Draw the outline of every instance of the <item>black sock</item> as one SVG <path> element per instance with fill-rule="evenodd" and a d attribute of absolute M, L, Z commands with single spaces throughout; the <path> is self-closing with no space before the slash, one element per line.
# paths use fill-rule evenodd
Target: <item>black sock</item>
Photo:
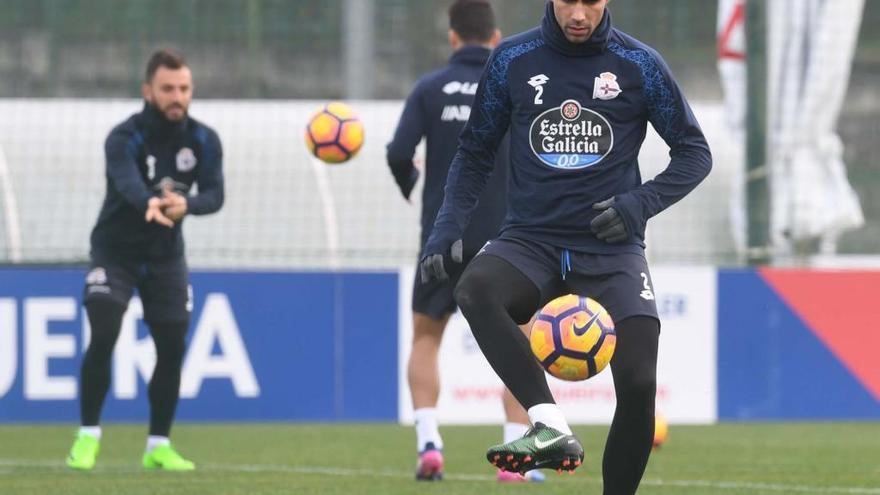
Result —
<path fill-rule="evenodd" d="M 81 368 L 80 381 L 80 402 L 81 426 L 99 426 L 102 407 L 111 381 L 111 366 L 113 351 L 115 344 L 120 332 L 121 321 L 126 309 L 125 305 L 105 299 L 96 299 L 85 305 L 91 328 L 91 337 L 89 346 L 84 356 Z"/>
<path fill-rule="evenodd" d="M 554 402 L 542 368 L 532 354 L 528 340 L 516 324 L 528 322 L 539 304 L 539 292 L 533 283 L 509 262 L 492 255 L 476 256 L 467 267 L 455 290 L 455 299 L 471 328 L 475 338 L 488 362 L 519 402 L 527 409 L 537 404 Z"/>
<path fill-rule="evenodd" d="M 611 364 L 617 400 L 617 404 L 612 424 L 606 443 L 603 461 L 604 495 L 624 495 L 635 494 L 645 469 L 652 448 L 654 428 L 657 353 L 660 328 L 658 320 L 645 316 L 625 318 L 616 324 L 617 345 Z"/>
<path fill-rule="evenodd" d="M 149 434 L 153 436 L 169 436 L 179 397 L 181 371 L 185 350 L 185 336 L 190 322 L 172 322 L 150 323 L 149 327 L 157 350 L 157 362 L 148 389 L 150 408 L 150 425 Z"/>

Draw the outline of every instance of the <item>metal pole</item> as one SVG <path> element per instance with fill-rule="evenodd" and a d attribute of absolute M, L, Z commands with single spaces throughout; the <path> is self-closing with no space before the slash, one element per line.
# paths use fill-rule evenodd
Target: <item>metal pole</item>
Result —
<path fill-rule="evenodd" d="M 44 96 L 58 97 L 61 86 L 60 81 L 61 73 L 59 69 L 60 61 L 60 48 L 59 43 L 63 43 L 61 30 L 60 27 L 63 22 L 62 14 L 59 11 L 58 2 L 44 1 L 44 6 L 48 19 L 49 59 L 46 90 Z"/>
<path fill-rule="evenodd" d="M 770 240 L 770 206 L 769 171 L 767 161 L 767 87 L 768 83 L 767 16 L 767 0 L 747 0 L 746 7 L 747 58 L 746 163 L 746 181 L 748 234 L 748 245 L 747 260 L 750 265 L 761 265 L 769 263 L 771 259 Z"/>
<path fill-rule="evenodd" d="M 249 0 L 246 5 L 247 27 L 247 42 L 248 62 L 247 60 L 248 73 L 246 77 L 246 87 L 244 93 L 248 98 L 256 98 L 261 96 L 262 84 L 262 79 L 261 75 L 262 63 L 261 55 L 263 51 L 262 46 L 262 10 L 260 0 Z"/>
<path fill-rule="evenodd" d="M 374 70 L 375 62 L 374 57 L 375 49 L 374 20 L 375 4 L 374 0 L 344 0 L 343 24 L 344 42 L 345 96 L 349 99 L 366 99 L 374 96 Z"/>

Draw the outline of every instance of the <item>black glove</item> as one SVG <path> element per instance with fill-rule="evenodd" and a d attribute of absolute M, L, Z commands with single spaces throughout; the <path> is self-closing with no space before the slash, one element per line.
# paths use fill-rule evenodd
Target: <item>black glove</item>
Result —
<path fill-rule="evenodd" d="M 412 168 L 407 176 L 399 175 L 401 176 L 395 175 L 395 180 L 404 198 L 408 200 L 413 189 L 418 180 L 420 173 L 418 169 Z"/>
<path fill-rule="evenodd" d="M 427 254 L 420 260 L 420 275 L 422 283 L 427 283 L 432 280 L 445 281 L 449 279 L 449 275 L 444 265 L 444 255 L 440 254 Z M 457 263 L 461 263 L 463 259 L 463 241 L 459 239 L 452 244 L 450 250 L 450 257 L 453 262 Z"/>
<path fill-rule="evenodd" d="M 613 206 L 615 202 L 615 197 L 610 198 L 610 199 L 593 204 L 593 209 L 603 211 L 591 221 L 590 225 L 591 231 L 595 234 L 598 239 L 603 240 L 609 243 L 620 243 L 626 241 L 629 237 L 625 223 L 619 213 Z"/>

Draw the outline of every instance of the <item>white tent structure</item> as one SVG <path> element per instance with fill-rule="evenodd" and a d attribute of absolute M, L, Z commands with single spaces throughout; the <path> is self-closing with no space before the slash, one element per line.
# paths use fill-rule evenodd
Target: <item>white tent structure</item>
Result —
<path fill-rule="evenodd" d="M 768 36 L 768 153 L 772 252 L 775 257 L 790 257 L 797 242 L 819 238 L 823 254 L 833 254 L 840 234 L 865 224 L 858 198 L 847 180 L 843 158 L 843 146 L 836 128 L 846 93 L 865 0 L 769 0 L 767 14 Z M 735 54 L 746 52 L 744 29 L 744 0 L 720 0 L 719 14 L 720 66 L 732 126 L 742 142 L 745 108 L 745 59 Z M 739 180 L 734 192 L 740 222 L 734 222 L 737 239 L 744 239 L 744 218 L 743 182 Z"/>

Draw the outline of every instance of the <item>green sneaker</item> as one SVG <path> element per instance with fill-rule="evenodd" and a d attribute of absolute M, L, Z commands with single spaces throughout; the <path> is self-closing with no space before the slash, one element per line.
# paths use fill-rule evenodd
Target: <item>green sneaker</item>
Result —
<path fill-rule="evenodd" d="M 151 451 L 144 454 L 143 459 L 143 466 L 147 469 L 160 469 L 170 471 L 191 471 L 195 469 L 195 464 L 192 462 L 183 458 L 171 445 L 163 445 L 155 448 Z"/>
<path fill-rule="evenodd" d="M 98 453 L 100 449 L 100 443 L 97 437 L 79 432 L 66 460 L 67 466 L 74 469 L 83 470 L 90 470 L 95 466 Z"/>
<path fill-rule="evenodd" d="M 584 451 L 578 439 L 572 435 L 567 435 L 538 422 L 521 438 L 510 442 L 492 447 L 487 452 L 487 458 L 490 463 L 503 470 L 523 473 L 536 469 L 553 469 L 559 471 L 573 471 L 583 463 Z"/>

